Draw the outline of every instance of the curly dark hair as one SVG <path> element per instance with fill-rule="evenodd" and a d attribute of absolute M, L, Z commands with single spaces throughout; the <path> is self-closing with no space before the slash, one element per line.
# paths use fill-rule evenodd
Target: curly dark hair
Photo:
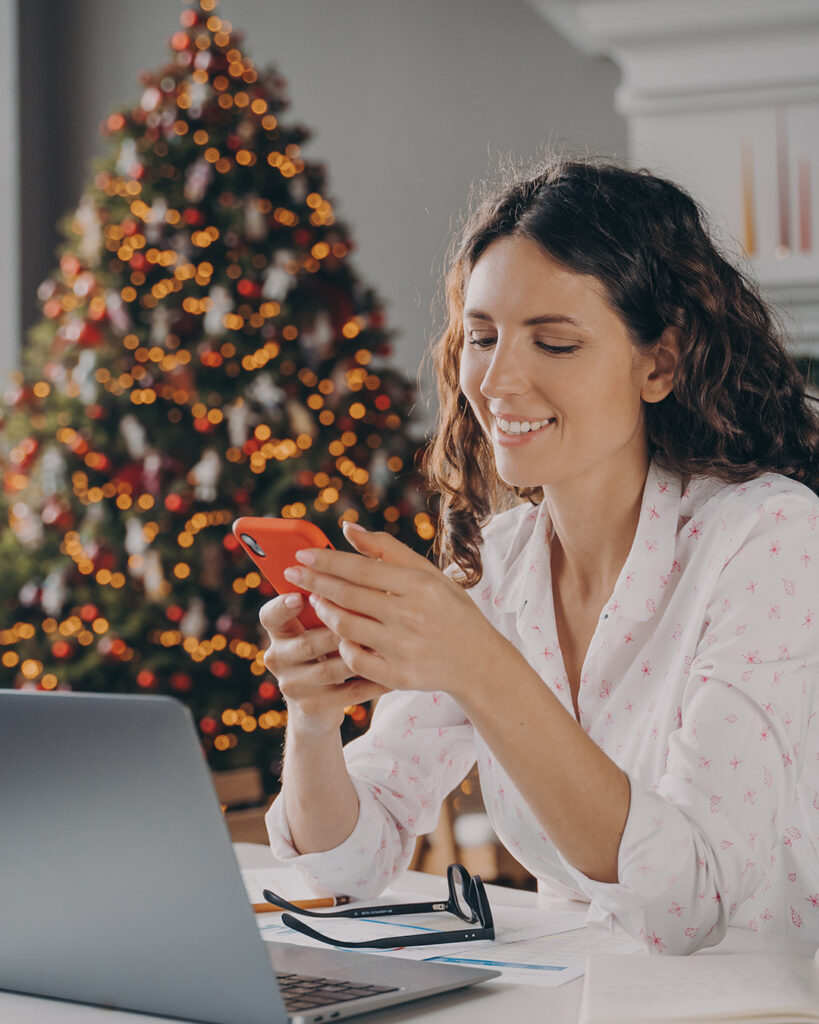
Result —
<path fill-rule="evenodd" d="M 463 300 L 469 275 L 483 252 L 496 239 L 517 234 L 536 242 L 547 255 L 568 270 L 598 279 L 638 350 L 651 350 L 667 327 L 677 328 L 680 350 L 671 393 L 660 402 L 644 404 L 648 451 L 660 466 L 685 478 L 706 474 L 729 483 L 744 482 L 770 470 L 791 477 L 819 493 L 819 423 L 804 380 L 787 351 L 781 332 L 753 283 L 720 255 L 708 232 L 698 205 L 682 188 L 643 169 L 633 170 L 613 163 L 559 158 L 546 163 L 533 172 L 512 171 L 498 187 L 486 186 L 451 247 L 445 283 L 446 325 L 429 350 L 435 370 L 439 400 L 438 424 L 422 460 L 428 489 L 439 496 L 439 528 L 434 548 L 440 565 L 455 562 L 463 585 L 472 586 L 481 579 L 480 531 L 491 515 L 528 498 L 533 504 L 543 499 L 543 488 L 514 488 L 498 476 L 491 447 L 458 384 L 463 339 Z"/>

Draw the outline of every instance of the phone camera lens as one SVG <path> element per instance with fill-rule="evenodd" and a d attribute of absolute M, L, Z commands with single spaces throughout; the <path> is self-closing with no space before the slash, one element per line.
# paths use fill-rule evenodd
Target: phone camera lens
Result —
<path fill-rule="evenodd" d="M 250 535 L 246 533 L 242 533 L 240 536 L 242 541 L 256 554 L 261 557 L 265 557 L 265 552 L 254 538 Z"/>

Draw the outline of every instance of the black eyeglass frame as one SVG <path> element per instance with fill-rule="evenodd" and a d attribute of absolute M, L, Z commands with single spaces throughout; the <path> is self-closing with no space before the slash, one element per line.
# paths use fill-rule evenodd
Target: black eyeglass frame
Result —
<path fill-rule="evenodd" d="M 469 924 L 479 924 L 477 928 L 461 929 L 355 942 L 336 939 L 319 932 L 289 913 L 282 914 L 282 922 L 300 933 L 329 944 L 345 948 L 389 948 L 470 941 L 495 938 L 493 917 L 483 882 L 480 876 L 471 876 L 465 867 L 457 862 L 447 867 L 449 895 L 447 901 L 397 904 L 365 908 L 353 907 L 338 911 L 318 912 L 298 907 L 267 889 L 262 893 L 268 902 L 302 916 L 318 918 L 369 918 L 385 916 L 445 912 L 453 914 Z M 459 884 L 470 913 L 468 917 L 461 908 L 457 891 Z"/>

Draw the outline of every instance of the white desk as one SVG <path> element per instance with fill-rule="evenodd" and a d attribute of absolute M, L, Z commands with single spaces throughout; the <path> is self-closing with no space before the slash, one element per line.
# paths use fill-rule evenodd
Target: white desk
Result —
<path fill-rule="evenodd" d="M 522 987 L 494 979 L 471 988 L 371 1014 L 360 1019 L 386 1024 L 422 1020 L 426 1024 L 488 1024 L 500 1021 L 543 1021 L 549 1024 L 576 1024 L 583 979 L 577 979 L 557 988 Z M 168 1024 L 168 1018 L 19 995 L 0 991 L 0 1021 L 9 1024 L 147 1024 Z M 785 946 L 764 941 L 745 930 L 729 929 L 729 934 L 718 948 L 721 952 L 736 952 L 767 949 L 783 949 L 812 954 L 816 944 L 790 943 Z M 235 849 L 241 868 L 271 867 L 277 864 L 266 846 L 236 843 Z M 535 894 L 489 886 L 490 900 L 495 905 L 535 906 L 538 898 Z M 412 887 L 428 889 L 431 896 L 439 895 L 443 881 L 438 877 L 412 872 Z"/>

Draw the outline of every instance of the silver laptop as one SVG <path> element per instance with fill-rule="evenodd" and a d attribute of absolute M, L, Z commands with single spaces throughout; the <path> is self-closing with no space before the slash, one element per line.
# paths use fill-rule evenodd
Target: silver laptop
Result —
<path fill-rule="evenodd" d="M 0 989 L 218 1024 L 285 1024 L 289 1022 L 326 1022 L 477 983 L 499 972 L 262 941 L 188 710 L 173 698 L 0 691 Z M 331 979 L 332 1001 L 321 1006 L 310 993 L 327 987 L 311 980 L 295 983 L 300 1000 L 288 1011 L 285 979 Z"/>

